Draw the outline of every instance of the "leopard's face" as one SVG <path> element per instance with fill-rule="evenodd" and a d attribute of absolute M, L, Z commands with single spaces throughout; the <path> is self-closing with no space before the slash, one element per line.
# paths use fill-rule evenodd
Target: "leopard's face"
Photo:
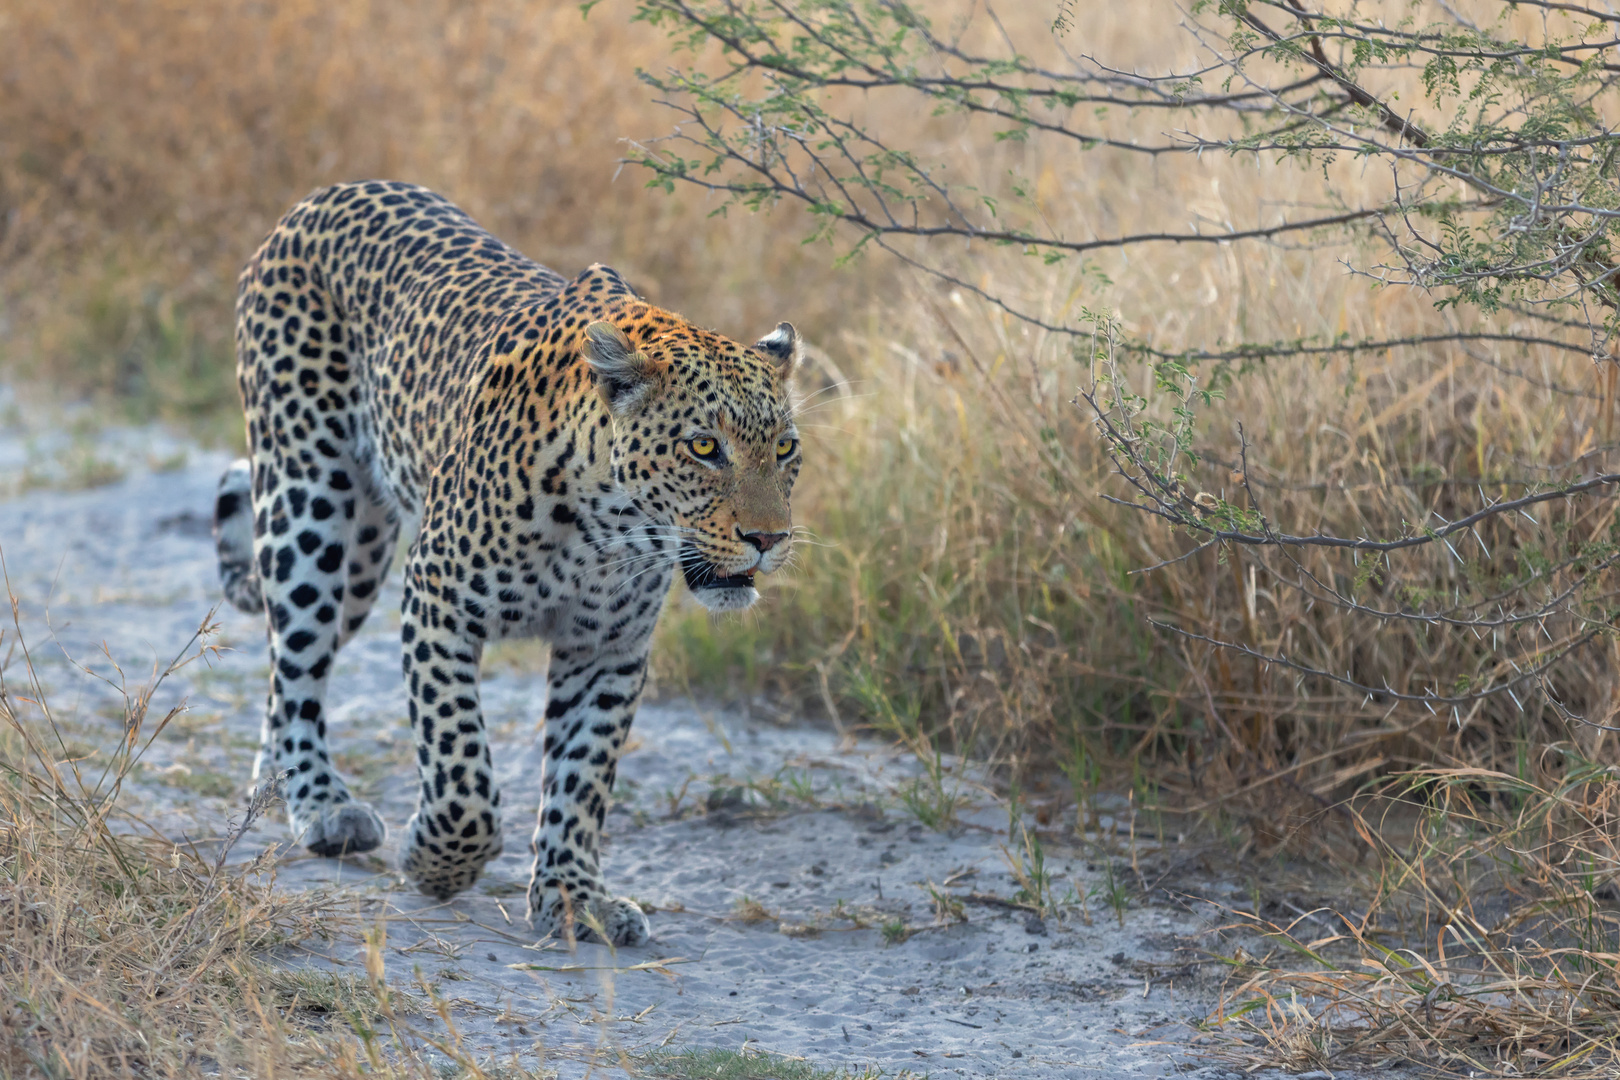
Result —
<path fill-rule="evenodd" d="M 787 322 L 750 348 L 685 324 L 637 326 L 632 318 L 618 323 L 595 322 L 588 328 L 585 352 L 612 418 L 611 450 L 613 474 L 619 490 L 652 519 L 647 532 L 678 542 L 682 574 L 697 600 L 712 611 L 742 610 L 758 600 L 754 577 L 780 568 L 790 557 L 792 534 L 790 494 L 803 461 L 789 382 L 800 349 L 797 334 Z"/>

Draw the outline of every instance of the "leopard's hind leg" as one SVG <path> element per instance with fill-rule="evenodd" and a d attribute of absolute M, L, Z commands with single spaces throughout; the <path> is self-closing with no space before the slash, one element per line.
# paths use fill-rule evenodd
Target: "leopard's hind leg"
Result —
<path fill-rule="evenodd" d="M 361 853 L 381 846 L 387 832 L 373 809 L 356 800 L 333 765 L 327 743 L 326 692 L 336 652 L 359 625 L 374 600 L 398 529 L 398 517 L 385 495 L 375 491 L 360 443 L 360 401 L 349 372 L 345 336 L 322 292 L 296 262 L 289 266 L 274 234 L 243 277 L 238 308 L 238 361 L 251 451 L 252 563 L 268 622 L 270 685 L 254 783 L 273 776 L 282 781 L 292 833 L 313 853 L 328 856 Z M 221 515 L 222 570 L 228 579 L 239 531 L 232 515 Z M 234 466 L 221 490 L 239 488 L 240 470 Z"/>

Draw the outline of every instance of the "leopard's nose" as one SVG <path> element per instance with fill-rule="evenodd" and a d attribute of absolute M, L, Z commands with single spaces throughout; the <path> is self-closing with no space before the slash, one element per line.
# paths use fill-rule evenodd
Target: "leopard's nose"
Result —
<path fill-rule="evenodd" d="M 742 539 L 763 554 L 787 539 L 790 534 L 785 532 L 762 532 L 757 531 L 744 533 Z"/>

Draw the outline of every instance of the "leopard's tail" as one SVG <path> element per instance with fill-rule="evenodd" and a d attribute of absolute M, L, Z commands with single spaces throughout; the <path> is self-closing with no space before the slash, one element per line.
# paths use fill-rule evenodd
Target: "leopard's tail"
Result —
<path fill-rule="evenodd" d="M 253 558 L 252 472 L 250 461 L 240 458 L 231 464 L 219 481 L 213 520 L 213 529 L 224 596 L 237 608 L 248 613 L 263 612 L 264 604 L 260 580 Z"/>

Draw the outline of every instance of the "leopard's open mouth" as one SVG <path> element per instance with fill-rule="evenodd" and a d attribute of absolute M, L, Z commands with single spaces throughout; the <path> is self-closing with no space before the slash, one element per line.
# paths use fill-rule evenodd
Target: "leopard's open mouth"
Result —
<path fill-rule="evenodd" d="M 680 560 L 686 583 L 692 591 L 753 588 L 755 584 L 753 571 L 727 575 L 722 572 L 693 548 L 683 547 Z"/>

